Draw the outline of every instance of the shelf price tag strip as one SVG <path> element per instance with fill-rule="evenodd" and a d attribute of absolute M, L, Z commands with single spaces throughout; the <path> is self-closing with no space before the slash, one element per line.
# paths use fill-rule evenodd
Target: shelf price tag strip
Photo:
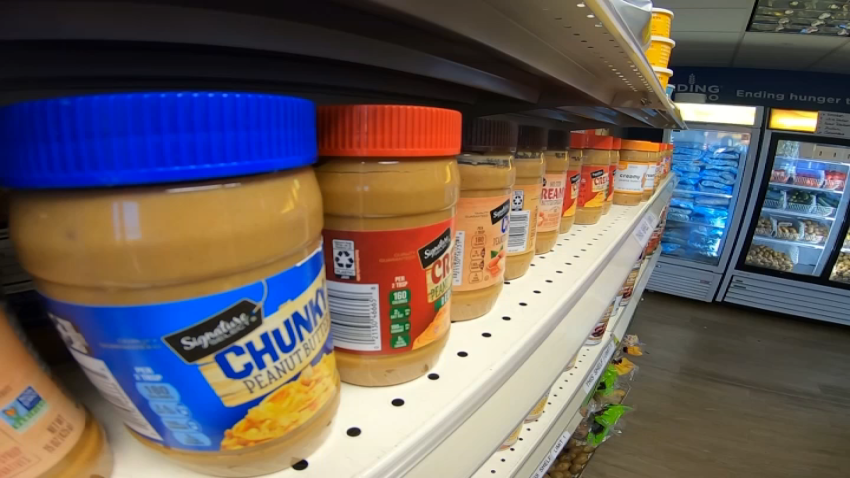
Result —
<path fill-rule="evenodd" d="M 554 444 L 550 452 L 542 461 L 530 478 L 542 478 L 545 474 L 551 465 L 556 459 L 558 455 L 567 443 L 571 436 L 571 432 L 565 431 L 561 436 Z"/>
<path fill-rule="evenodd" d="M 583 386 L 585 393 L 590 394 L 600 377 L 605 368 L 610 361 L 616 348 L 616 343 L 612 340 L 607 342 L 607 344 L 605 349 L 591 371 Z"/>
<path fill-rule="evenodd" d="M 649 239 L 659 220 L 657 216 L 651 211 L 647 211 L 642 219 L 635 228 L 633 235 L 636 240 L 644 247 L 647 245 Z"/>

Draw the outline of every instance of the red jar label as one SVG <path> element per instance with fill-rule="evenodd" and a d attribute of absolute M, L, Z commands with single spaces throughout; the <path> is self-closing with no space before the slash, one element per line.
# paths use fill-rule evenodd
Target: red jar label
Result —
<path fill-rule="evenodd" d="M 323 231 L 327 269 L 329 305 L 334 346 L 347 352 L 366 355 L 389 355 L 407 352 L 422 347 L 443 337 L 448 331 L 450 323 L 449 304 L 452 281 L 453 239 L 455 235 L 455 217 L 425 227 L 387 231 Z"/>

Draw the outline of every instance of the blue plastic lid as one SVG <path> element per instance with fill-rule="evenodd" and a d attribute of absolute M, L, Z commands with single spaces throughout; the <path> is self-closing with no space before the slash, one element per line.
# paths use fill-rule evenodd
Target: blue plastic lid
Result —
<path fill-rule="evenodd" d="M 0 184 L 13 188 L 68 188 L 97 187 L 189 181 L 238 176 L 296 168 L 313 164 L 317 156 L 315 107 L 311 101 L 278 95 L 215 92 L 168 92 L 80 96 L 20 103 L 0 109 Z"/>

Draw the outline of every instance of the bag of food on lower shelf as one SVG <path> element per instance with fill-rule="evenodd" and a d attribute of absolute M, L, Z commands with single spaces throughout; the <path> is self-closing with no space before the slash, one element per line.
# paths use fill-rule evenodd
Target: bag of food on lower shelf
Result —
<path fill-rule="evenodd" d="M 623 415 L 633 410 L 631 407 L 620 405 L 608 405 L 593 416 L 590 431 L 587 437 L 588 446 L 597 447 L 615 433 L 622 433 L 617 426 L 620 422 Z"/>

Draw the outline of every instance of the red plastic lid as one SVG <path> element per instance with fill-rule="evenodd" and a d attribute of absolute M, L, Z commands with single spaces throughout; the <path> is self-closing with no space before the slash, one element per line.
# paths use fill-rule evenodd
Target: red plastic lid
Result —
<path fill-rule="evenodd" d="M 610 150 L 614 149 L 614 138 L 610 136 L 587 135 L 589 146 L 587 146 L 591 149 Z"/>
<path fill-rule="evenodd" d="M 588 135 L 584 133 L 578 132 L 570 132 L 570 149 L 588 149 Z"/>
<path fill-rule="evenodd" d="M 618 150 L 620 150 L 622 146 L 622 139 L 615 136 L 614 141 L 613 149 Z"/>
<path fill-rule="evenodd" d="M 455 155 L 461 152 L 461 114 L 457 111 L 439 108 L 397 105 L 335 105 L 331 106 L 319 106 L 317 110 L 318 147 L 320 156 L 367 157 L 426 157 Z"/>

